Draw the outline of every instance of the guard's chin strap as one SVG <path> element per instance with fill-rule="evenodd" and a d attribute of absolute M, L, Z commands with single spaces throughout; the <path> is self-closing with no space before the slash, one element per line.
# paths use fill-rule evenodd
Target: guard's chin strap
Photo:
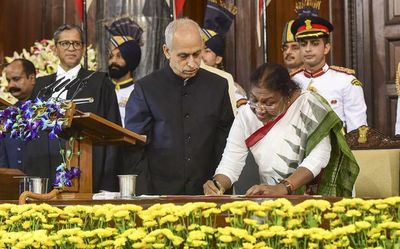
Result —
<path fill-rule="evenodd" d="M 115 85 L 115 89 L 118 90 L 122 89 L 121 88 L 121 86 L 123 86 L 132 82 L 133 82 L 133 78 L 129 78 L 129 79 L 119 82 L 118 82 L 114 80 L 112 80 L 113 84 Z"/>

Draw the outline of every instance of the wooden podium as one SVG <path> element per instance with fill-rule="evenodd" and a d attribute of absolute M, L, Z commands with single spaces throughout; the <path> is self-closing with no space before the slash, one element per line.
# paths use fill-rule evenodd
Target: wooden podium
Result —
<path fill-rule="evenodd" d="M 12 104 L 5 100 L 6 99 L 0 98 L 0 110 L 2 110 L 8 107 L 9 106 L 13 105 Z"/>
<path fill-rule="evenodd" d="M 128 130 L 93 113 L 85 113 L 75 109 L 75 104 L 72 104 L 72 107 L 67 111 L 66 115 L 69 121 L 59 136 L 68 140 L 71 137 L 80 138 L 75 140 L 73 148 L 70 148 L 72 152 L 71 166 L 78 166 L 81 171 L 81 177 L 73 179 L 73 185 L 62 190 L 56 189 L 47 194 L 35 194 L 31 192 L 24 192 L 19 199 L 19 203 L 25 203 L 27 197 L 40 200 L 47 200 L 55 197 L 59 199 L 92 199 L 92 153 L 93 145 L 128 145 L 146 142 L 146 136 L 140 135 Z"/>

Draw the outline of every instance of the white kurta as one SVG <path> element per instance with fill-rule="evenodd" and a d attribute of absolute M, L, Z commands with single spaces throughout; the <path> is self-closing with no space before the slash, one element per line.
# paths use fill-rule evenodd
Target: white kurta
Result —
<path fill-rule="evenodd" d="M 278 121 L 265 137 L 250 148 L 256 162 L 259 167 L 259 171 L 261 182 L 273 185 L 278 183 L 284 176 L 292 173 L 296 170 L 288 166 L 287 162 L 281 158 L 283 156 L 297 162 L 299 166 L 304 167 L 311 171 L 315 178 L 323 168 L 329 163 L 331 147 L 329 136 L 322 139 L 316 147 L 312 150 L 308 156 L 303 159 L 299 159 L 300 155 L 293 151 L 292 146 L 295 145 L 305 146 L 304 136 L 298 136 L 298 131 L 296 128 L 306 132 L 307 128 L 302 118 L 302 113 L 310 113 L 309 98 L 316 98 L 310 93 L 306 92 L 301 95 L 290 107 L 282 119 Z M 228 177 L 232 183 L 237 181 L 245 164 L 249 149 L 247 148 L 245 140 L 264 125 L 257 118 L 248 105 L 240 109 L 231 128 L 221 162 L 216 170 L 215 174 L 222 174 Z"/>
<path fill-rule="evenodd" d="M 364 97 L 362 86 L 352 84 L 352 80 L 356 80 L 355 76 L 343 72 L 337 71 L 331 68 L 326 64 L 322 69 L 326 72 L 320 76 L 313 78 L 307 78 L 302 70 L 293 76 L 292 75 L 292 80 L 296 82 L 304 90 L 313 88 L 328 101 L 332 108 L 343 122 L 348 132 L 356 129 L 363 125 L 367 125 L 367 118 L 366 111 L 367 109 Z"/>

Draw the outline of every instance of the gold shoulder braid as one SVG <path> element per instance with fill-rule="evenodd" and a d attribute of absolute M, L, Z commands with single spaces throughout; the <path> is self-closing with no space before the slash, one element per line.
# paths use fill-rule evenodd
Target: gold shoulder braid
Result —
<path fill-rule="evenodd" d="M 343 67 L 342 67 L 331 65 L 330 68 L 336 71 L 342 72 L 347 74 L 354 75 L 355 75 L 355 70 Z"/>
<path fill-rule="evenodd" d="M 395 83 L 396 85 L 396 91 L 398 96 L 400 96 L 400 61 L 397 68 L 396 77 Z"/>
<path fill-rule="evenodd" d="M 355 78 L 355 80 L 354 78 L 351 82 L 352 85 L 358 86 L 362 86 L 361 80 L 360 82 L 359 80 Z"/>

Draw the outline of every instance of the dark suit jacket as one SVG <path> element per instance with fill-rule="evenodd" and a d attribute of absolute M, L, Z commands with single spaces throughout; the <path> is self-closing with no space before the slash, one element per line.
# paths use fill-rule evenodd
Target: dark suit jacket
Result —
<path fill-rule="evenodd" d="M 85 88 L 77 94 L 75 98 L 81 98 L 94 97 L 94 103 L 77 105 L 77 109 L 86 112 L 91 112 L 103 117 L 115 123 L 120 125 L 121 121 L 114 87 L 112 83 L 105 73 L 95 72 L 88 80 Z M 64 146 L 64 142 L 59 143 L 59 140 L 49 140 L 46 133 L 42 133 L 40 138 L 27 144 L 27 155 L 25 164 L 26 174 L 44 177 L 50 177 L 53 181 L 55 174 L 55 169 L 61 162 L 61 157 L 59 152 L 60 146 Z M 93 149 L 93 190 L 96 192 L 101 189 L 110 190 L 117 190 L 117 172 L 118 158 L 117 151 L 115 146 L 95 146 Z M 38 78 L 33 92 L 32 96 L 36 96 L 40 89 L 54 82 L 56 78 L 56 73 L 48 76 Z M 78 76 L 82 79 L 88 76 L 91 72 L 84 69 L 80 69 Z M 67 92 L 67 99 L 70 99 L 78 86 L 77 84 Z"/>
<path fill-rule="evenodd" d="M 145 152 L 148 162 L 149 174 L 151 178 L 151 191 L 155 194 L 203 194 L 202 184 L 212 177 L 220 160 L 232 122 L 234 118 L 229 98 L 227 81 L 223 78 L 200 68 L 196 76 L 185 82 L 173 72 L 168 64 L 166 67 L 147 76 L 137 82 L 127 104 L 125 122 L 126 128 L 140 134 L 148 134 L 148 143 L 145 148 Z"/>

